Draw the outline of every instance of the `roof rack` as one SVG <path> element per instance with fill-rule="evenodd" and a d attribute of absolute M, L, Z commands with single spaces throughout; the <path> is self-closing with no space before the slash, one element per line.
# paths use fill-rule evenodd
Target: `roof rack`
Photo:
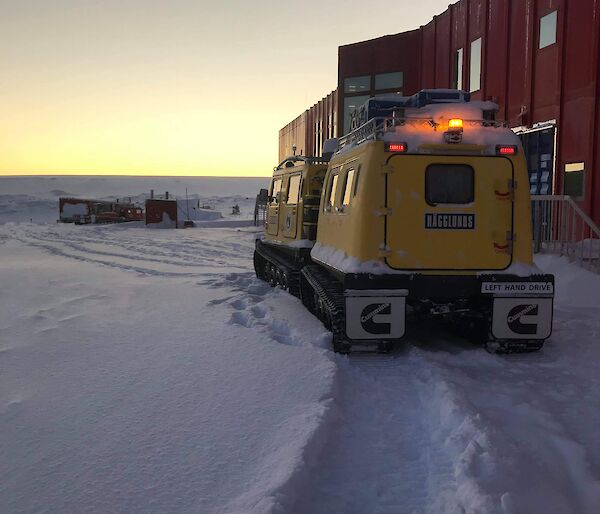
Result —
<path fill-rule="evenodd" d="M 329 160 L 321 157 L 293 156 L 286 158 L 277 165 L 274 169 L 274 171 L 286 168 L 287 167 L 293 167 L 297 162 L 301 162 L 309 164 L 327 164 Z"/>
<path fill-rule="evenodd" d="M 418 122 L 427 124 L 431 126 L 432 130 L 437 130 L 440 124 L 436 123 L 432 118 L 406 117 L 403 110 L 392 112 L 392 116 L 373 118 L 354 130 L 339 139 L 337 153 L 338 153 L 344 148 L 353 145 L 355 146 L 369 140 L 378 140 L 382 138 L 384 134 L 394 131 L 395 127 L 404 125 L 413 122 Z M 485 119 L 467 120 L 463 120 L 464 123 L 472 125 L 479 125 L 485 127 L 493 127 L 497 128 L 506 126 L 505 122 L 483 118 Z"/>

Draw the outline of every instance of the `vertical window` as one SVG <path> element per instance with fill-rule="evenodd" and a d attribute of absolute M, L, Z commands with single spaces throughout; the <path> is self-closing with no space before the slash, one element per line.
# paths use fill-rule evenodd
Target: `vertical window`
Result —
<path fill-rule="evenodd" d="M 578 162 L 574 163 L 565 164 L 564 185 L 564 194 L 577 198 L 584 198 L 585 172 L 585 162 Z"/>
<path fill-rule="evenodd" d="M 371 78 L 369 74 L 364 76 L 351 77 L 344 79 L 344 93 L 355 93 L 366 92 L 370 90 L 370 82 Z"/>
<path fill-rule="evenodd" d="M 554 11 L 540 18 L 539 43 L 539 48 L 541 49 L 556 43 L 557 14 L 557 11 Z"/>
<path fill-rule="evenodd" d="M 332 176 L 330 184 L 329 197 L 328 196 L 327 210 L 331 210 L 335 203 L 335 200 L 339 175 L 336 172 L 336 174 Z"/>
<path fill-rule="evenodd" d="M 355 172 L 353 168 L 347 171 L 344 192 L 343 202 L 342 204 L 344 207 L 349 205 L 351 200 L 354 175 Z"/>
<path fill-rule="evenodd" d="M 278 194 L 279 194 L 281 190 L 282 181 L 281 177 L 273 180 L 271 192 L 271 203 L 274 204 L 280 203 L 279 202 Z"/>
<path fill-rule="evenodd" d="M 354 187 L 353 196 L 356 196 L 358 188 L 359 176 L 360 178 L 361 165 L 359 165 L 354 180 Z"/>
<path fill-rule="evenodd" d="M 395 89 L 400 92 L 403 86 L 403 72 L 393 72 L 389 73 L 379 74 L 375 75 L 375 90 Z"/>
<path fill-rule="evenodd" d="M 288 192 L 287 199 L 287 204 L 292 204 L 294 205 L 298 203 L 300 197 L 300 193 L 301 175 L 292 175 L 289 180 Z"/>
<path fill-rule="evenodd" d="M 481 71 L 482 39 L 478 37 L 478 39 L 471 42 L 470 61 L 470 92 L 478 91 L 481 87 Z"/>
<path fill-rule="evenodd" d="M 351 122 L 352 116 L 356 110 L 370 98 L 368 95 L 360 95 L 362 96 L 344 97 L 344 135 L 351 131 Z"/>
<path fill-rule="evenodd" d="M 462 47 L 456 51 L 454 55 L 453 78 L 453 87 L 456 89 L 463 90 L 463 55 L 464 51 Z"/>
<path fill-rule="evenodd" d="M 321 118 L 318 123 L 318 150 L 316 155 L 321 157 L 322 153 L 323 133 L 323 122 Z"/>

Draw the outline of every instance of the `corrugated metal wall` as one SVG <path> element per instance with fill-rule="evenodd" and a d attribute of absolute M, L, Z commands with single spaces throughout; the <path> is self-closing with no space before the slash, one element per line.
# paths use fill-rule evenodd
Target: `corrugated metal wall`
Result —
<path fill-rule="evenodd" d="M 497 102 L 501 108 L 500 115 L 513 127 L 530 127 L 535 124 L 555 120 L 557 128 L 555 179 L 555 192 L 562 193 L 565 163 L 585 162 L 585 188 L 580 204 L 600 225 L 600 0 L 461 0 L 417 30 L 339 47 L 338 90 L 332 94 L 335 99 L 338 125 L 343 121 L 343 90 L 345 78 L 397 71 L 404 71 L 403 93 L 409 95 L 423 88 L 453 87 L 456 73 L 456 50 L 463 49 L 462 85 L 465 90 L 470 90 L 471 43 L 481 37 L 481 88 L 473 93 L 473 99 L 488 99 Z M 324 119 L 324 99 L 305 113 L 307 132 L 304 137 L 303 154 L 314 155 L 319 145 L 315 145 L 315 119 Z M 556 42 L 540 49 L 540 18 L 557 11 Z M 289 141 L 282 145 L 282 134 L 295 120 L 280 132 L 280 155 L 291 147 Z"/>
<path fill-rule="evenodd" d="M 323 141 L 332 137 L 337 137 L 337 91 L 333 91 L 284 127 L 279 132 L 279 162 L 293 154 L 293 145 L 296 145 L 296 155 L 315 156 L 320 156 Z"/>

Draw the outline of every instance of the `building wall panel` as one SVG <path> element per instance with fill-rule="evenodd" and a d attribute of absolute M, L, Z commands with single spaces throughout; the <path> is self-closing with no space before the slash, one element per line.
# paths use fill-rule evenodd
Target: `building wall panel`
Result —
<path fill-rule="evenodd" d="M 509 0 L 499 0 L 490 2 L 486 22 L 488 27 L 485 57 L 485 84 L 486 98 L 506 107 L 507 99 L 507 78 L 512 52 L 508 45 L 509 23 L 508 11 L 509 7 Z M 502 108 L 499 114 L 503 119 L 507 119 L 506 109 Z"/>
<path fill-rule="evenodd" d="M 561 52 L 563 41 L 563 32 L 561 28 L 565 21 L 564 10 L 559 8 L 557 27 L 557 43 L 543 48 L 539 49 L 540 35 L 540 17 L 548 14 L 553 11 L 557 10 L 562 1 L 552 0 L 537 0 L 536 14 L 533 26 L 533 33 L 534 37 L 532 41 L 534 75 L 532 79 L 533 83 L 532 104 L 531 108 L 533 120 L 542 120 L 555 119 L 559 116 L 560 93 L 560 80 L 562 63 Z"/>
<path fill-rule="evenodd" d="M 288 156 L 292 155 L 293 151 L 293 145 L 296 145 L 296 153 L 299 154 L 306 155 L 307 143 L 306 133 L 307 129 L 307 124 L 308 110 L 307 110 L 279 131 L 279 162 Z"/>
<path fill-rule="evenodd" d="M 435 29 L 436 38 L 435 43 L 436 47 L 435 58 L 435 74 L 434 79 L 436 88 L 450 88 L 452 79 L 450 39 L 451 29 L 451 11 L 447 11 L 435 18 L 436 30 Z"/>
<path fill-rule="evenodd" d="M 530 96 L 532 69 L 530 43 L 533 37 L 532 31 L 533 21 L 533 2 L 529 0 L 511 0 L 510 5 L 510 26 L 509 43 L 511 59 L 510 66 L 510 73 L 508 73 L 508 115 L 507 119 L 512 126 L 524 125 L 528 124 L 530 108 Z"/>
<path fill-rule="evenodd" d="M 564 45 L 562 55 L 566 57 L 562 69 L 562 105 L 559 123 L 559 165 L 562 170 L 567 162 L 585 162 L 586 171 L 585 196 L 582 205 L 586 211 L 592 212 L 593 198 L 600 198 L 592 194 L 594 190 L 594 179 L 600 171 L 595 160 L 594 147 L 598 144 L 597 135 L 597 120 L 595 111 L 597 107 L 598 53 L 598 12 L 593 16 L 595 0 L 583 0 L 566 5 L 566 18 L 564 26 L 564 36 L 561 41 Z M 592 214 L 599 223 L 597 208 Z"/>
<path fill-rule="evenodd" d="M 486 0 L 467 0 L 468 12 L 467 25 L 468 29 L 467 38 L 467 51 L 466 68 L 467 76 L 470 77 L 470 67 L 472 58 L 471 53 L 471 43 L 479 38 L 482 38 L 481 59 L 481 88 L 471 94 L 474 100 L 481 100 L 485 98 L 485 56 L 488 43 L 485 37 L 487 17 L 486 14 Z M 471 88 L 470 79 L 466 84 Z"/>
<path fill-rule="evenodd" d="M 400 34 L 387 36 L 376 39 L 340 47 L 338 54 L 338 91 L 343 92 L 343 80 L 348 77 L 367 75 L 372 75 L 400 70 L 404 72 L 404 93 L 411 94 L 418 91 L 421 83 L 419 75 L 420 57 L 420 32 L 416 30 Z"/>
<path fill-rule="evenodd" d="M 436 28 L 435 19 L 421 28 L 421 47 L 422 51 L 421 72 L 421 89 L 435 87 L 435 57 L 436 51 Z"/>

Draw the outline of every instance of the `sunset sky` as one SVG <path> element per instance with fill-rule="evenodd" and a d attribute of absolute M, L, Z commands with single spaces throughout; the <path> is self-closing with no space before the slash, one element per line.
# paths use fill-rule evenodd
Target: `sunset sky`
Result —
<path fill-rule="evenodd" d="M 35 174 L 196 175 L 267 176 L 276 162 L 278 130 L 337 86 L 337 46 L 416 28 L 447 8 L 449 0 L 343 1 L 263 2 L 184 0 L 0 0 L 0 175 Z"/>

